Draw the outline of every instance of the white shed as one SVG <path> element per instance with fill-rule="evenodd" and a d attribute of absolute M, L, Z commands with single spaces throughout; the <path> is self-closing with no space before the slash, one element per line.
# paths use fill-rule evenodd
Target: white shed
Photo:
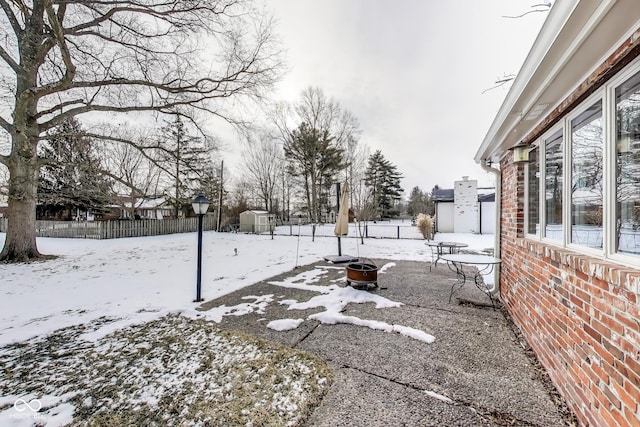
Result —
<path fill-rule="evenodd" d="M 249 232 L 253 233 L 268 232 L 270 231 L 270 221 L 274 216 L 266 211 L 254 210 L 248 210 L 239 214 L 239 232 Z"/>

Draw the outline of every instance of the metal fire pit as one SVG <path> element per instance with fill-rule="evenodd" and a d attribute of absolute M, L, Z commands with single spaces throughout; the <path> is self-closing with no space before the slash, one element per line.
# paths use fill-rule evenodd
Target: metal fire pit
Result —
<path fill-rule="evenodd" d="M 351 286 L 356 289 L 368 289 L 369 285 L 373 285 L 374 289 L 377 285 L 377 275 L 378 269 L 376 265 L 370 263 L 358 262 L 348 264 L 346 268 L 347 274 L 347 285 Z"/>

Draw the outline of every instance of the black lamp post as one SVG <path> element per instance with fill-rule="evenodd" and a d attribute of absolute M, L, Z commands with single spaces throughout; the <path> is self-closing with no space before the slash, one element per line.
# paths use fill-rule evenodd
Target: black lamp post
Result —
<path fill-rule="evenodd" d="M 197 268 L 197 277 L 196 298 L 194 302 L 198 302 L 202 301 L 201 294 L 201 276 L 202 254 L 202 239 L 203 217 L 207 212 L 209 205 L 209 201 L 202 192 L 197 197 L 193 199 L 192 204 L 194 212 L 198 217 L 198 245 Z"/>

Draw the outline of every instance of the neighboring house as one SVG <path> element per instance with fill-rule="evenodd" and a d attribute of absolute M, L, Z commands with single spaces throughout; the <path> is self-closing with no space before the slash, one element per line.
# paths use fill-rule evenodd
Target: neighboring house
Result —
<path fill-rule="evenodd" d="M 266 211 L 254 210 L 248 210 L 239 214 L 239 231 L 242 232 L 258 233 L 270 231 L 270 225 L 274 219 L 274 215 L 270 214 Z"/>
<path fill-rule="evenodd" d="M 135 199 L 134 203 L 134 219 L 149 219 L 158 220 L 168 218 L 173 218 L 174 208 L 162 197 L 154 199 L 148 200 Z M 118 203 L 107 207 L 108 211 L 100 214 L 92 215 L 87 220 L 104 220 L 131 219 L 131 199 L 127 196 L 120 196 Z"/>
<path fill-rule="evenodd" d="M 134 211 L 135 219 L 162 219 L 170 217 L 173 215 L 173 207 L 169 205 L 163 197 L 136 203 Z M 130 219 L 130 210 L 123 210 L 121 218 L 126 219 Z"/>
<path fill-rule="evenodd" d="M 466 233 L 491 234 L 495 232 L 495 202 L 493 189 L 488 193 L 486 188 L 478 188 L 476 180 L 469 180 L 466 176 L 460 181 L 454 181 L 454 189 L 438 189 L 433 191 L 432 200 L 435 205 L 435 231 L 443 233 Z"/>
<path fill-rule="evenodd" d="M 475 156 L 476 161 L 497 175 L 500 212 L 497 254 L 501 254 L 500 298 L 555 384 L 583 426 L 619 426 L 640 425 L 640 162 L 640 5 L 637 0 L 564 0 L 555 2 L 535 42 Z M 529 158 L 528 163 L 513 162 L 523 146 Z"/>

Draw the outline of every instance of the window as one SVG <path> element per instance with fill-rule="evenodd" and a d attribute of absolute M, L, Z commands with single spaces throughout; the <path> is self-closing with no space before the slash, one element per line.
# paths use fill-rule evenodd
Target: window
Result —
<path fill-rule="evenodd" d="M 603 139 L 602 114 L 602 102 L 599 101 L 571 121 L 571 243 L 594 248 L 603 248 Z"/>
<path fill-rule="evenodd" d="M 539 236 L 540 230 L 539 199 L 539 162 L 538 149 L 536 148 L 529 152 L 529 160 L 527 176 L 528 188 L 527 203 L 528 207 L 527 218 L 527 233 Z"/>
<path fill-rule="evenodd" d="M 548 240 L 563 246 L 580 247 L 586 252 L 634 265 L 640 265 L 640 57 L 633 64 L 612 79 L 566 116 L 559 119 L 555 127 L 534 142 L 526 172 L 525 229 L 529 238 Z"/>
<path fill-rule="evenodd" d="M 615 89 L 616 113 L 616 179 L 615 184 L 616 197 L 615 216 L 616 220 L 615 229 L 615 242 L 617 252 L 640 256 L 640 72 Z"/>
<path fill-rule="evenodd" d="M 563 234 L 562 221 L 563 169 L 563 140 L 562 129 L 561 129 L 545 140 L 545 159 L 544 164 L 545 176 L 545 237 L 557 240 L 562 240 Z"/>

